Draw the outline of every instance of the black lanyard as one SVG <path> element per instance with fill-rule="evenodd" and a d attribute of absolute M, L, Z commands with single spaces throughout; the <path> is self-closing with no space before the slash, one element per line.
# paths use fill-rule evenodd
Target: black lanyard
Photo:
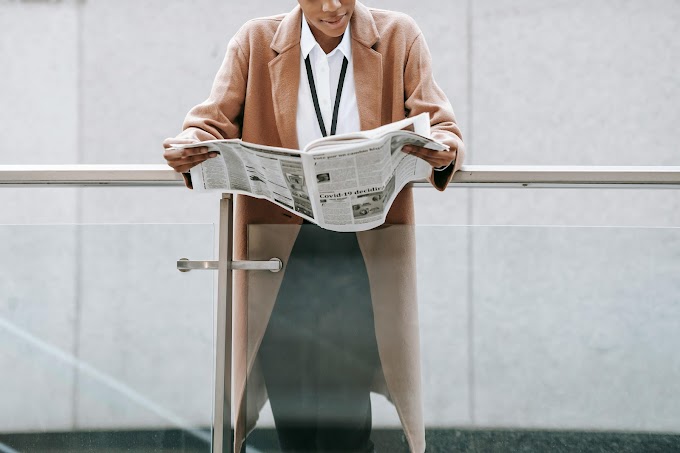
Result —
<path fill-rule="evenodd" d="M 324 138 L 328 135 L 319 104 L 312 70 L 309 56 L 306 57 L 305 63 L 313 101 L 320 129 Z M 332 120 L 330 135 L 335 135 L 337 127 L 338 115 L 341 97 L 348 65 L 348 61 L 346 57 L 344 57 L 342 67 L 338 84 Z"/>

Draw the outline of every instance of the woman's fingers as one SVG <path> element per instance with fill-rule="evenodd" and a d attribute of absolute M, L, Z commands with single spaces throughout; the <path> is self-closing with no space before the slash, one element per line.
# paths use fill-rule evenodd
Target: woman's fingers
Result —
<path fill-rule="evenodd" d="M 165 149 L 163 156 L 166 160 L 168 165 L 173 168 L 176 172 L 183 173 L 188 172 L 191 168 L 208 159 L 220 155 L 216 152 L 209 152 L 208 147 L 204 146 L 188 148 L 176 147 L 180 145 L 188 145 L 197 143 L 196 139 L 179 138 L 171 137 L 163 140 L 163 146 Z"/>
<path fill-rule="evenodd" d="M 178 172 L 185 172 L 194 166 L 212 157 L 215 157 L 219 154 L 215 152 L 208 152 L 208 147 L 197 147 L 199 148 L 177 149 L 169 149 L 165 151 L 164 156 L 169 166 L 170 166 Z"/>
<path fill-rule="evenodd" d="M 176 166 L 173 166 L 176 172 L 183 173 L 188 171 L 195 166 L 204 161 L 217 156 L 219 154 L 213 153 L 208 154 L 203 154 L 199 156 L 194 156 L 183 161 Z"/>
<path fill-rule="evenodd" d="M 451 163 L 455 157 L 455 150 L 443 151 L 430 150 L 426 148 L 413 145 L 407 145 L 403 147 L 402 151 L 406 153 L 423 159 L 428 162 L 431 166 L 436 167 L 445 166 Z"/>
<path fill-rule="evenodd" d="M 185 159 L 195 156 L 204 154 L 208 152 L 208 148 L 203 146 L 204 147 L 188 148 L 169 148 L 164 151 L 164 158 L 168 161 L 173 161 Z"/>

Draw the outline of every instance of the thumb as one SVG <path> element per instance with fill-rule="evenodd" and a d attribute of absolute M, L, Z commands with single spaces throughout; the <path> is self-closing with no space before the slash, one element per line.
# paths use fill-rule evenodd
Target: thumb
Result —
<path fill-rule="evenodd" d="M 198 142 L 198 139 L 186 138 L 168 137 L 170 138 L 166 138 L 163 142 L 163 145 L 166 149 L 174 146 L 175 145 L 183 145 L 190 144 Z"/>

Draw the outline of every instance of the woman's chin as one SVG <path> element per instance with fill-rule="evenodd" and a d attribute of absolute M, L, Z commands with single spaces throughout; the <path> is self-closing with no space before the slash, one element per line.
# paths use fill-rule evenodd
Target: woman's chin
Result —
<path fill-rule="evenodd" d="M 334 37 L 338 37 L 343 35 L 349 22 L 349 21 L 346 15 L 339 20 L 335 22 L 327 22 L 322 20 L 319 25 L 322 30 L 324 34 Z"/>

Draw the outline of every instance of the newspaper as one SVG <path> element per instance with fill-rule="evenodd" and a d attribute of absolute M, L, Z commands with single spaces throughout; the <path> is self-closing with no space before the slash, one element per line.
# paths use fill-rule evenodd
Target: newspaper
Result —
<path fill-rule="evenodd" d="M 307 220 L 327 229 L 340 232 L 353 232 L 371 229 L 383 224 L 392 203 L 401 189 L 409 182 L 426 178 L 432 167 L 420 158 L 401 152 L 403 145 L 412 144 L 435 150 L 447 150 L 447 146 L 431 139 L 429 113 L 422 114 L 369 131 L 327 137 L 311 142 L 302 151 L 248 143 L 237 139 L 208 141 L 187 145 L 175 145 L 176 148 L 207 147 L 210 152 L 217 152 L 220 156 L 205 161 L 190 170 L 194 190 L 201 191 L 211 190 L 247 195 L 268 200 Z"/>

